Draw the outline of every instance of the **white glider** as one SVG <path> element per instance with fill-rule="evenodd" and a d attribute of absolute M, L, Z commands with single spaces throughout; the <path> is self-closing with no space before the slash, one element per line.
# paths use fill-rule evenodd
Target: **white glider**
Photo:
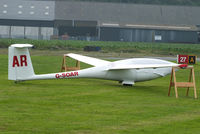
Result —
<path fill-rule="evenodd" d="M 10 80 L 19 81 L 32 80 L 51 79 L 84 78 L 94 78 L 112 80 L 118 81 L 124 85 L 133 85 L 135 82 L 151 80 L 157 78 L 165 76 L 171 73 L 171 68 L 177 66 L 181 66 L 178 64 L 167 61 L 158 59 L 142 58 L 135 58 L 123 60 L 116 61 L 112 62 L 99 59 L 80 55 L 76 54 L 68 54 L 68 56 L 72 58 L 91 65 L 95 67 L 74 71 L 66 72 L 62 72 L 46 74 L 41 74 L 39 75 L 35 74 L 33 68 L 28 48 L 34 47 L 30 44 L 14 44 L 9 47 L 9 55 L 8 78 Z"/>

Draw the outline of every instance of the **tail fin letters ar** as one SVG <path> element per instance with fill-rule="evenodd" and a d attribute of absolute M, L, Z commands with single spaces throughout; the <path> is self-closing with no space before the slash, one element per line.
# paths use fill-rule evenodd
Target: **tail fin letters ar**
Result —
<path fill-rule="evenodd" d="M 27 56 L 26 55 L 20 55 L 20 62 L 19 61 L 17 56 L 13 56 L 13 64 L 12 64 L 12 67 L 23 67 L 23 66 L 27 66 Z M 20 64 L 19 64 L 20 63 Z"/>

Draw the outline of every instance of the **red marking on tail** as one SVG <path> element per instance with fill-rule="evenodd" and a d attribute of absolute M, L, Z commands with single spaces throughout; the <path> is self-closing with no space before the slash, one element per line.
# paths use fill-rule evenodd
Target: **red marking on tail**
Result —
<path fill-rule="evenodd" d="M 26 55 L 22 55 L 20 56 L 21 66 L 25 65 L 23 66 L 27 66 L 27 59 Z"/>
<path fill-rule="evenodd" d="M 178 66 L 181 68 L 183 68 L 183 69 L 188 67 L 188 65 L 186 64 L 182 64 Z"/>
<path fill-rule="evenodd" d="M 27 56 L 25 55 L 20 55 L 20 63 L 19 65 L 19 61 L 17 56 L 13 56 L 13 63 L 12 67 L 16 67 L 14 66 L 20 67 L 21 64 L 21 67 L 26 66 L 27 66 Z"/>
<path fill-rule="evenodd" d="M 17 56 L 13 56 L 13 65 L 11 66 L 15 67 L 16 64 L 18 68 L 19 66 L 19 62 Z"/>

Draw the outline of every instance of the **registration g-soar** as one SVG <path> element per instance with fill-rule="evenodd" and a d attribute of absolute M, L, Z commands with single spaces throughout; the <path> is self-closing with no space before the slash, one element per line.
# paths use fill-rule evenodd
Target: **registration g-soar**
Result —
<path fill-rule="evenodd" d="M 67 55 L 72 58 L 91 65 L 94 66 L 89 68 L 75 71 L 66 72 L 62 72 L 46 74 L 35 74 L 32 64 L 31 59 L 28 48 L 34 47 L 30 44 L 14 44 L 9 47 L 9 58 L 8 75 L 8 79 L 16 81 L 34 80 L 53 79 L 58 79 L 81 78 L 93 78 L 111 80 L 118 81 L 124 85 L 132 85 L 136 82 L 151 80 L 156 78 L 163 77 L 171 73 L 171 68 L 177 66 L 181 66 L 178 64 L 167 61 L 158 59 L 142 58 L 135 58 L 123 60 L 116 61 L 112 62 L 99 59 L 71 53 Z"/>

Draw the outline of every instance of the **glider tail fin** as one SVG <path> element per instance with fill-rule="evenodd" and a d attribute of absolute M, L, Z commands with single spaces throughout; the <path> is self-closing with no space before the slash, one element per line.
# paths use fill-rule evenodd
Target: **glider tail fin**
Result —
<path fill-rule="evenodd" d="M 8 67 L 8 79 L 11 80 L 19 81 L 22 80 L 27 80 L 31 78 L 35 75 L 32 64 L 28 48 L 31 47 L 33 47 L 33 45 L 27 44 L 14 44 L 9 47 L 8 58 L 9 56 Z"/>

